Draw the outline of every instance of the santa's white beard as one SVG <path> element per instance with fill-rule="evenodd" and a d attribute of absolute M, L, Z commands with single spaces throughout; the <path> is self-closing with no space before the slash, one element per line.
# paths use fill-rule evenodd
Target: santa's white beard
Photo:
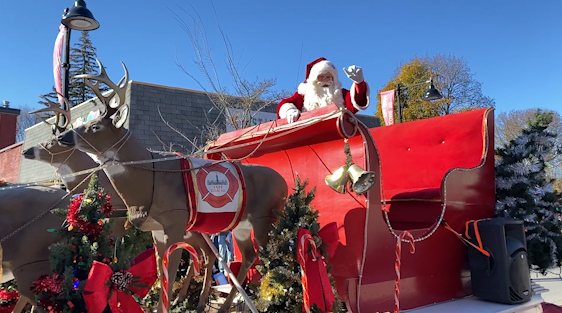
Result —
<path fill-rule="evenodd" d="M 331 84 L 327 87 L 323 87 L 324 83 L 319 82 L 315 82 L 307 83 L 306 86 L 306 91 L 304 95 L 304 99 L 303 112 L 312 110 L 329 105 L 335 104 L 339 107 L 343 107 L 344 101 L 341 90 L 341 85 L 338 81 Z"/>

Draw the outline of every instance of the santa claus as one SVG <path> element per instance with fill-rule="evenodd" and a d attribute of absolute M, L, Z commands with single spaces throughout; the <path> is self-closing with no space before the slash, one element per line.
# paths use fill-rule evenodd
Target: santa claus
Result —
<path fill-rule="evenodd" d="M 362 69 L 354 65 L 344 68 L 344 72 L 353 82 L 350 90 L 341 87 L 341 84 L 338 79 L 338 73 L 334 65 L 329 61 L 322 57 L 307 65 L 306 80 L 298 86 L 298 90 L 294 95 L 281 101 L 278 106 L 277 110 L 278 118 L 287 118 L 288 123 L 293 123 L 300 117 L 300 113 L 313 110 L 321 107 L 333 104 L 346 108 L 354 113 L 367 108 L 369 104 L 369 88 L 363 77 Z"/>

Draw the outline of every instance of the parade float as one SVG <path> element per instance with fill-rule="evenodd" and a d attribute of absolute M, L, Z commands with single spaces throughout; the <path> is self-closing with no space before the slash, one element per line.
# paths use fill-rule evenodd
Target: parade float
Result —
<path fill-rule="evenodd" d="M 326 238 L 300 230 L 295 240 L 303 276 L 304 310 L 308 311 L 307 298 L 326 299 L 328 294 L 314 295 L 308 291 L 328 290 L 316 287 L 316 280 L 306 277 L 305 265 L 322 273 L 327 267 L 335 281 L 337 295 L 351 312 L 385 312 L 407 310 L 422 312 L 528 312 L 541 309 L 542 298 L 531 287 L 522 225 L 518 222 L 494 219 L 495 193 L 493 141 L 494 109 L 483 109 L 394 125 L 369 129 L 347 109 L 332 105 L 303 113 L 299 120 L 290 124 L 281 119 L 226 133 L 206 147 L 204 160 L 196 160 L 195 169 L 204 169 L 206 164 L 241 163 L 232 169 L 209 171 L 214 173 L 241 172 L 256 165 L 275 170 L 260 178 L 284 178 L 283 184 L 266 179 L 247 180 L 237 185 L 242 192 L 268 199 L 267 194 L 256 194 L 255 190 L 272 190 L 286 183 L 290 190 L 300 188 L 297 184 L 300 178 L 316 191 L 310 204 L 318 213 L 318 225 L 330 227 L 335 233 L 327 247 L 332 251 L 328 258 L 314 251 Z M 126 203 L 137 202 L 145 187 L 155 195 L 156 186 L 164 190 L 165 200 L 180 195 L 183 203 L 190 203 L 194 190 L 206 192 L 190 185 L 182 174 L 176 180 L 182 187 L 167 193 L 170 174 L 189 171 L 179 161 L 187 158 L 177 155 L 158 158 L 144 150 L 123 125 L 128 116 L 128 106 L 124 103 L 127 78 L 121 84 L 112 84 L 101 69 L 101 75 L 84 75 L 109 84 L 118 95 L 119 103 L 112 102 L 113 96 L 96 93 L 107 109 L 105 114 L 89 123 L 63 132 L 57 139 L 60 144 L 105 157 L 111 151 L 114 158 L 105 160 L 102 165 L 83 174 L 117 166 L 130 172 L 132 168 L 149 173 L 152 179 L 133 179 L 136 188 L 119 193 Z M 119 267 L 112 265 L 110 250 L 99 254 L 100 262 L 73 275 L 93 275 L 96 279 L 82 279 L 68 281 L 71 287 L 82 288 L 84 305 L 100 312 L 108 308 L 119 311 L 122 303 L 132 310 L 138 311 L 130 292 L 139 289 L 138 296 L 146 295 L 150 284 L 155 280 L 154 250 L 148 250 L 135 259 Z M 166 252 L 162 251 L 164 272 L 177 268 L 167 257 L 174 250 L 187 248 L 196 260 L 196 251 L 178 241 L 176 227 L 184 216 L 165 206 L 151 212 L 139 205 L 129 209 L 130 219 L 142 227 L 145 220 L 161 218 L 159 223 L 175 227 L 173 240 L 168 240 Z M 141 260 L 148 260 L 150 276 L 142 286 L 134 286 L 135 281 L 145 279 L 134 273 Z M 185 222 L 189 226 L 196 219 L 211 221 L 210 215 L 190 211 Z M 61 297 L 52 287 L 52 282 L 62 280 L 52 275 L 47 287 L 48 297 Z M 125 186 L 112 171 L 106 171 L 116 190 Z M 243 215 L 245 209 L 250 222 L 254 210 L 243 206 L 230 215 Z M 231 281 L 240 290 L 252 311 L 257 312 L 232 274 Z M 69 232 L 74 230 L 67 216 L 63 231 Z M 211 200 L 219 202 L 227 198 L 214 194 Z M 168 290 L 168 276 L 164 274 L 163 289 Z M 177 161 L 178 168 L 166 165 L 168 161 Z M 169 311 L 166 300 L 162 311 Z M 146 163 L 154 166 L 147 172 Z M 39 210 L 43 216 L 47 207 Z M 60 115 L 64 109 L 55 108 Z M 7 241 L 11 233 L 1 239 Z M 157 183 L 144 185 L 149 180 Z"/>

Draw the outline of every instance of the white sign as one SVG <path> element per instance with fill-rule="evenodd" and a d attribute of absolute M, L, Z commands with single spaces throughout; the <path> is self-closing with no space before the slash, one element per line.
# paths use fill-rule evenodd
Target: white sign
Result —
<path fill-rule="evenodd" d="M 277 113 L 249 111 L 252 118 L 251 125 L 252 126 L 272 121 L 277 119 Z M 242 116 L 245 110 L 239 109 L 230 109 L 229 111 L 232 116 L 238 121 L 242 120 Z M 226 121 L 226 132 L 230 132 L 237 129 L 230 123 L 229 118 Z M 238 127 L 239 130 L 242 127 Z"/>

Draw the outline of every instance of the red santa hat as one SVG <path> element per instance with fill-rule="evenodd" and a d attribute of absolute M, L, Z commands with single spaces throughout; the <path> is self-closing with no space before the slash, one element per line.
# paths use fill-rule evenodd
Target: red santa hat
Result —
<path fill-rule="evenodd" d="M 333 63 L 329 61 L 323 57 L 321 57 L 307 64 L 306 78 L 304 82 L 299 85 L 298 90 L 299 94 L 304 95 L 306 89 L 307 83 L 316 81 L 319 75 L 326 73 L 330 73 L 333 77 L 334 82 L 338 82 L 338 73 Z"/>

